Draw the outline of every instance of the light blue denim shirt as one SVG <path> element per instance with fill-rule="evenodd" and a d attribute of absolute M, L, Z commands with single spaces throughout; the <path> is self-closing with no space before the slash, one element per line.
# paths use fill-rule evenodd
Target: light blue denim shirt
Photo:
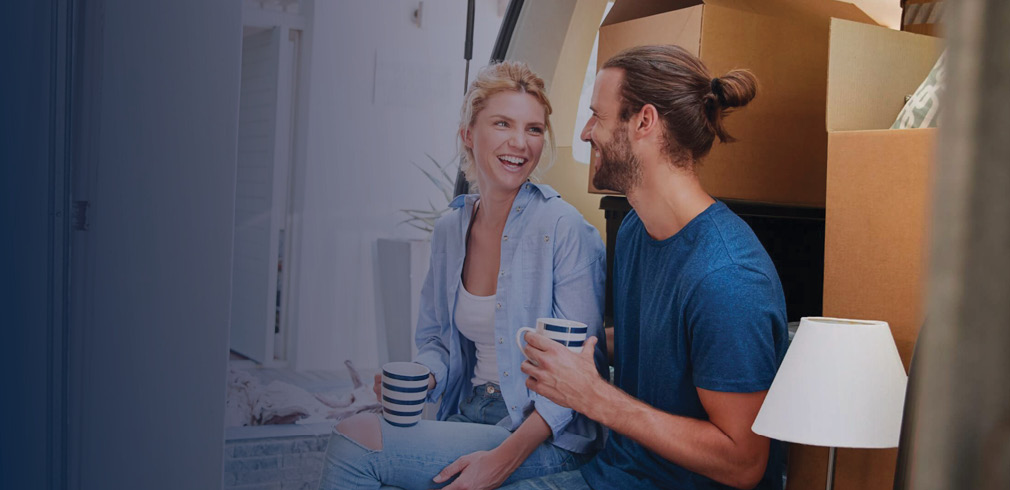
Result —
<path fill-rule="evenodd" d="M 594 356 L 601 376 L 607 373 L 606 349 L 602 326 L 605 279 L 605 248 L 598 232 L 550 186 L 528 183 L 522 186 L 514 201 L 503 231 L 494 323 L 498 373 L 502 393 L 510 415 L 502 424 L 513 432 L 535 408 L 551 428 L 554 445 L 578 453 L 592 452 L 602 448 L 604 431 L 597 423 L 528 389 L 520 365 L 525 359 L 515 340 L 518 329 L 524 326 L 535 327 L 538 317 L 564 318 L 587 323 L 590 335 L 600 338 Z M 428 367 L 435 376 L 436 386 L 428 395 L 429 402 L 442 401 L 438 416 L 441 421 L 457 412 L 460 401 L 472 391 L 472 379 L 476 358 L 474 344 L 460 333 L 455 323 L 454 312 L 466 249 L 466 236 L 477 194 L 458 196 L 450 205 L 452 210 L 436 222 L 432 238 L 430 268 L 421 293 L 420 308 L 415 340 L 419 350 L 415 361 Z"/>

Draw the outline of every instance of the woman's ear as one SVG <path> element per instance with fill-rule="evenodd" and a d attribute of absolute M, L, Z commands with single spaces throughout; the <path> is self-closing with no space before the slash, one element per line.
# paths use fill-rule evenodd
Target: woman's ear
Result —
<path fill-rule="evenodd" d="M 468 127 L 460 128 L 460 138 L 462 139 L 463 143 L 467 148 L 472 149 L 473 147 L 472 137 Z"/>

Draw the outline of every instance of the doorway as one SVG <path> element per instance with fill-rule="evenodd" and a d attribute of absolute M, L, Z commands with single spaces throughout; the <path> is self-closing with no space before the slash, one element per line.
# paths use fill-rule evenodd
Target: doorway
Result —
<path fill-rule="evenodd" d="M 289 360 L 290 330 L 293 325 L 287 313 L 288 286 L 292 281 L 291 256 L 293 237 L 292 200 L 295 194 L 294 175 L 296 156 L 296 127 L 302 30 L 268 18 L 243 28 L 234 232 L 230 348 L 234 357 L 245 358 L 264 365 L 279 365 Z"/>

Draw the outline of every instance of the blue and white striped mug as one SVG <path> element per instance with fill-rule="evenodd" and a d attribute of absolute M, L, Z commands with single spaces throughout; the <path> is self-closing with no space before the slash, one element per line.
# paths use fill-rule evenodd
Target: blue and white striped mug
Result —
<path fill-rule="evenodd" d="M 417 424 L 421 417 L 428 388 L 430 370 L 421 364 L 410 362 L 390 362 L 383 366 L 381 379 L 382 383 L 381 390 L 382 397 L 383 417 L 390 424 L 399 427 L 409 427 Z"/>
<path fill-rule="evenodd" d="M 576 353 L 580 353 L 587 337 L 588 329 L 587 325 L 583 323 L 571 320 L 551 318 L 538 318 L 536 329 L 529 327 L 523 327 L 518 330 L 516 340 L 521 351 L 524 347 L 523 342 L 525 332 L 536 332 L 564 345 L 572 352 Z"/>

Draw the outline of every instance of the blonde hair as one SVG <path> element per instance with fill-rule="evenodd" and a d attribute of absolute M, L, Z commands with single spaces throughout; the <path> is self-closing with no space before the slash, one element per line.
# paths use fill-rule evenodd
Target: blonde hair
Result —
<path fill-rule="evenodd" d="M 485 107 L 489 98 L 497 93 L 509 91 L 531 94 L 544 108 L 545 129 L 548 137 L 550 160 L 546 166 L 538 165 L 534 173 L 538 174 L 549 169 L 553 162 L 556 146 L 550 119 L 552 108 L 546 93 L 544 81 L 523 62 L 511 61 L 503 61 L 481 69 L 476 78 L 470 85 L 465 96 L 461 111 L 459 130 L 457 134 L 457 145 L 464 158 L 460 167 L 472 189 L 477 192 L 476 171 L 473 151 L 464 144 L 463 135 L 476 121 L 477 116 Z"/>

